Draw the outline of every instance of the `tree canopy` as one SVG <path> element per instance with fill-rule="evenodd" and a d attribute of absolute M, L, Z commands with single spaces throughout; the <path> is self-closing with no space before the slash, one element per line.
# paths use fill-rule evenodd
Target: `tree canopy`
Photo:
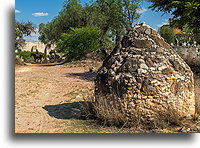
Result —
<path fill-rule="evenodd" d="M 60 38 L 62 33 L 67 33 L 71 28 L 92 27 L 98 27 L 102 31 L 102 35 L 106 35 L 112 37 L 117 43 L 121 38 L 122 34 L 128 29 L 129 29 L 135 19 L 139 18 L 140 15 L 136 12 L 140 7 L 138 3 L 143 0 L 97 0 L 89 4 L 81 5 L 80 0 L 68 0 L 64 2 L 63 7 L 58 16 L 53 19 L 53 20 L 46 24 L 40 24 L 39 31 L 40 35 L 39 40 L 46 44 L 47 43 L 53 43 L 57 42 Z"/>
<path fill-rule="evenodd" d="M 172 27 L 174 26 L 168 25 L 165 25 L 161 26 L 158 30 L 159 34 L 164 38 L 167 43 L 176 45 L 181 46 L 195 46 L 199 44 L 200 44 L 200 39 L 198 34 L 196 34 L 192 33 L 192 30 L 187 26 L 189 25 L 184 25 L 184 28 L 183 26 L 182 30 Z"/>
<path fill-rule="evenodd" d="M 171 23 L 175 26 L 181 28 L 185 26 L 183 25 L 187 24 L 190 29 L 192 29 L 192 30 L 194 34 L 198 34 L 200 31 L 199 27 L 200 25 L 200 1 L 198 0 L 161 0 L 148 0 L 153 3 L 152 4 L 150 7 L 151 8 L 154 10 L 161 11 L 165 13 L 170 13 L 173 15 L 174 19 L 175 20 Z"/>
<path fill-rule="evenodd" d="M 32 24 L 34 23 L 28 22 L 23 22 L 21 23 L 17 21 L 15 21 L 15 50 L 21 50 L 24 45 L 25 41 L 24 38 L 25 36 L 29 36 L 32 32 L 35 32 L 36 27 Z"/>

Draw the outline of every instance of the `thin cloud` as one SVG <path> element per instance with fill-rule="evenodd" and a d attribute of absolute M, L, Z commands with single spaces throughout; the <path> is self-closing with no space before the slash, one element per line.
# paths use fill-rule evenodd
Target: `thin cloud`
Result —
<path fill-rule="evenodd" d="M 142 14 L 148 10 L 145 8 L 141 8 L 137 10 L 137 13 Z"/>
<path fill-rule="evenodd" d="M 168 22 L 168 19 L 162 19 L 163 22 Z"/>
<path fill-rule="evenodd" d="M 160 27 L 164 25 L 168 25 L 169 23 L 170 22 L 166 19 L 162 19 L 162 23 L 160 24 L 155 25 L 158 27 Z"/>
<path fill-rule="evenodd" d="M 48 13 L 41 12 L 38 12 L 31 14 L 36 17 L 43 16 L 48 16 Z"/>
<path fill-rule="evenodd" d="M 21 13 L 21 11 L 16 9 L 15 8 L 15 13 Z"/>

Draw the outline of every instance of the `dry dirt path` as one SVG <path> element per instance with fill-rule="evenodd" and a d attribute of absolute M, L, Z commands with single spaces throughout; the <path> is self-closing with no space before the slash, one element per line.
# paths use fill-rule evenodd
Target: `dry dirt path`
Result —
<path fill-rule="evenodd" d="M 71 102 L 75 102 L 83 97 L 78 93 L 84 90 L 84 93 L 93 88 L 93 81 L 94 73 L 87 73 L 83 67 L 78 67 L 68 68 L 62 65 L 54 65 L 49 66 L 45 65 L 28 65 L 23 66 L 16 66 L 15 69 L 15 133 L 49 133 L 64 132 L 65 126 L 61 126 L 64 122 L 64 116 L 62 112 L 59 115 L 58 111 L 62 109 L 62 105 Z"/>

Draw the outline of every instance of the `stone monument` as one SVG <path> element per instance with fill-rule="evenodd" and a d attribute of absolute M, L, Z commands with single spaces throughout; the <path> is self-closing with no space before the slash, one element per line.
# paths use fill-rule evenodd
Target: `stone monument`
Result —
<path fill-rule="evenodd" d="M 115 47 L 109 56 L 104 60 L 103 65 L 99 68 L 95 83 L 95 95 L 94 106 L 98 114 L 98 117 L 111 123 L 131 123 L 138 120 L 145 121 L 155 120 L 159 118 L 170 120 L 177 117 L 189 117 L 195 113 L 195 103 L 194 84 L 193 73 L 190 68 L 178 54 L 172 49 L 170 47 L 158 33 L 144 23 L 140 23 L 135 25 L 123 38 L 119 45 Z"/>

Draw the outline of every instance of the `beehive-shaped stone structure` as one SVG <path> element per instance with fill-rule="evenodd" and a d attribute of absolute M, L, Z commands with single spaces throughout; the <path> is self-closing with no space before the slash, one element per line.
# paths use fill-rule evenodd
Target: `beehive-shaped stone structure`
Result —
<path fill-rule="evenodd" d="M 188 65 L 184 61 L 164 40 L 160 35 L 147 25 L 144 23 L 136 24 L 124 37 L 119 45 L 115 47 L 109 56 L 105 60 L 99 70 L 95 82 L 95 96 L 94 105 L 99 117 L 111 122 L 121 122 L 125 121 L 131 122 L 139 117 L 141 121 L 149 120 L 153 120 L 162 116 L 167 118 L 167 116 L 173 114 L 182 117 L 187 117 L 193 115 L 195 112 L 195 105 L 194 84 L 193 73 Z"/>

